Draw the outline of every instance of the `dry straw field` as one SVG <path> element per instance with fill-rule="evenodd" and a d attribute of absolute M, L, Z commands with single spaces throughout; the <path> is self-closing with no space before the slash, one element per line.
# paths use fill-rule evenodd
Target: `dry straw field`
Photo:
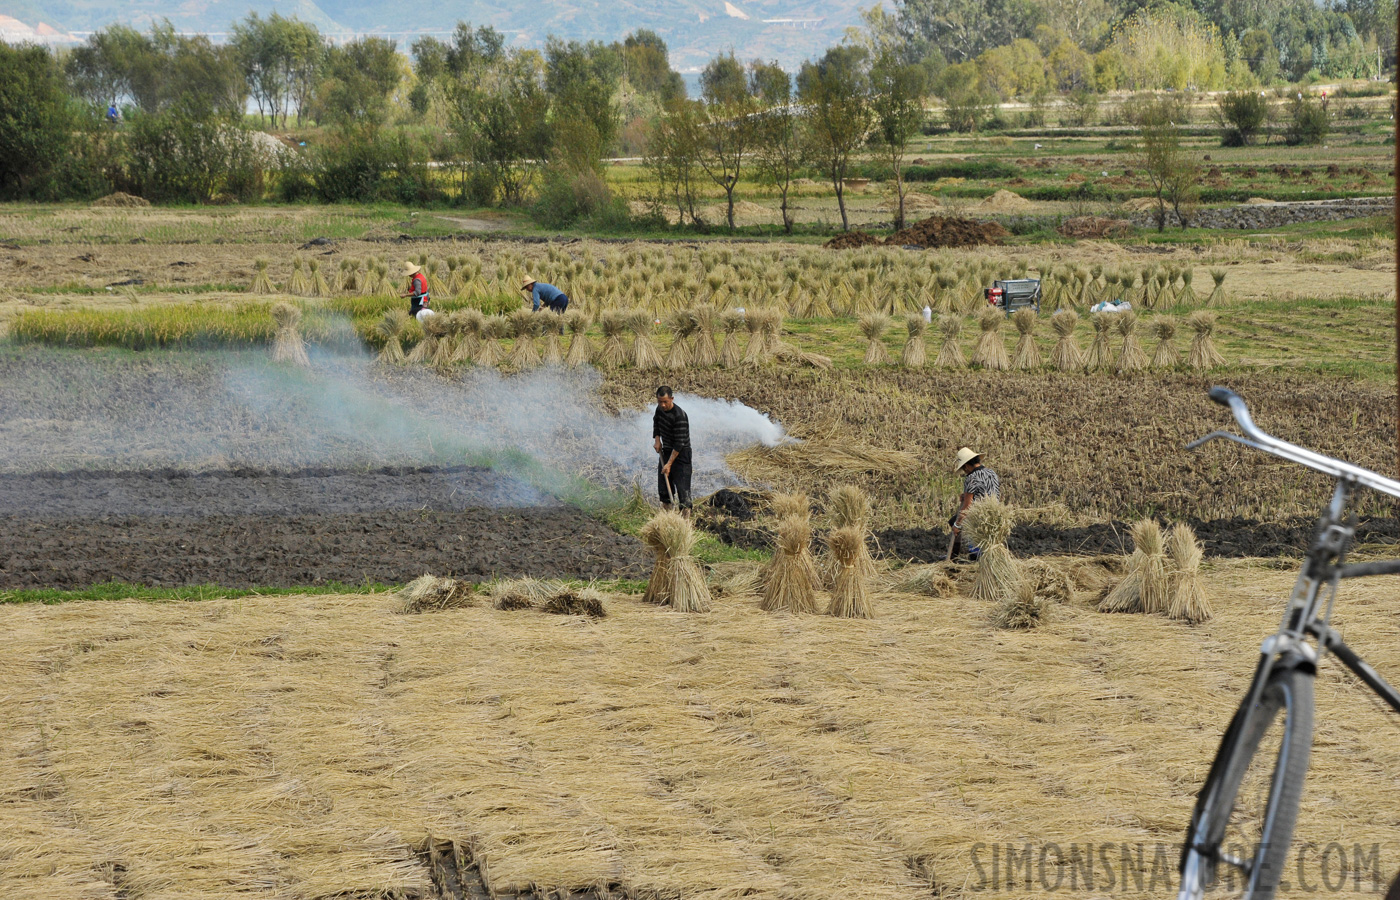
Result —
<path fill-rule="evenodd" d="M 1272 628 L 1291 574 L 1223 563 L 1206 572 L 1216 618 L 1196 627 L 1154 616 L 1098 614 L 1082 593 L 1031 632 L 994 629 L 988 604 L 961 596 L 877 595 L 873 620 L 762 613 L 754 599 L 719 599 L 711 613 L 684 614 L 609 595 L 603 619 L 472 607 L 406 616 L 386 595 L 250 598 L 193 604 L 79 603 L 0 608 L 7 648 L 0 678 L 7 713 L 0 725 L 0 891 L 6 898 L 412 898 L 469 896 L 476 877 L 501 897 L 566 889 L 629 897 L 897 898 L 1046 895 L 1046 884 L 1072 896 L 1170 896 L 1176 845 L 1223 725 L 1246 682 L 1259 637 Z M 1318 684 L 1319 725 L 1298 836 L 1300 842 L 1380 845 L 1375 868 L 1387 880 L 1400 862 L 1392 789 L 1400 757 L 1391 721 L 1330 665 Z M 1384 672 L 1400 666 L 1389 585 L 1346 586 L 1339 624 Z M 1025 883 L 1002 868 L 992 886 L 991 845 L 1060 845 Z M 1092 889 L 1055 861 L 1075 846 L 1110 847 Z M 1356 888 L 1348 876 L 1339 897 L 1372 892 L 1369 868 Z M 1151 876 L 1160 843 L 1168 872 Z"/>

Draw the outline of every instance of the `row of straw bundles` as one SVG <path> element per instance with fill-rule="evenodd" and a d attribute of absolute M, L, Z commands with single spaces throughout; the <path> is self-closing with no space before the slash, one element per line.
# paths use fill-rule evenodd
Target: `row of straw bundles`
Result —
<path fill-rule="evenodd" d="M 1160 526 L 1153 520 L 1145 519 L 1133 524 L 1134 551 L 1128 563 L 1128 574 L 1106 593 L 1098 608 L 1102 612 L 1139 612 L 1166 615 L 1171 618 L 1196 623 L 1208 620 L 1213 613 L 1204 592 L 1199 570 L 1203 554 L 1194 532 L 1186 523 L 1177 523 L 1165 543 Z"/>
<path fill-rule="evenodd" d="M 489 596 L 493 607 L 499 610 L 514 610 L 531 609 L 553 614 L 578 615 L 600 618 L 607 616 L 602 596 L 594 587 L 525 578 L 500 581 L 492 586 Z M 400 589 L 398 612 L 409 614 L 477 606 L 479 598 L 470 582 L 425 574 Z"/>

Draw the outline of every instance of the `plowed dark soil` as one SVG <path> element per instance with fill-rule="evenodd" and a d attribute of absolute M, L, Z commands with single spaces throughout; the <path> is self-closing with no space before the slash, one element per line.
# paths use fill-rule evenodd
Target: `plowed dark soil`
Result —
<path fill-rule="evenodd" d="M 932 216 L 894 233 L 884 240 L 886 244 L 894 246 L 910 246 L 926 248 L 962 247 L 989 244 L 998 244 L 1010 236 L 1009 232 L 999 224 L 955 217 Z"/>
<path fill-rule="evenodd" d="M 645 576 L 648 562 L 638 542 L 512 478 L 483 469 L 460 467 L 449 469 L 383 469 L 371 472 L 316 470 L 289 474 L 247 471 L 190 474 L 177 472 L 95 473 L 4 477 L 0 486 L 0 588 L 79 588 L 111 580 L 158 586 L 213 584 L 229 587 L 285 587 L 323 583 L 404 582 L 424 573 L 475 579 L 499 576 L 592 578 Z"/>

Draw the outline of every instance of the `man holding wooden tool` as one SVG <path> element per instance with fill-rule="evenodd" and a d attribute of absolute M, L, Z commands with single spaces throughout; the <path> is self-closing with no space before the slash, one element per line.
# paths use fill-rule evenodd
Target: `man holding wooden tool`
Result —
<path fill-rule="evenodd" d="M 683 513 L 691 510 L 691 448 L 688 418 L 685 412 L 675 404 L 671 387 L 663 385 L 656 390 L 657 406 L 653 419 L 654 448 L 658 454 L 658 492 L 663 508 L 669 509 L 675 502 Z"/>

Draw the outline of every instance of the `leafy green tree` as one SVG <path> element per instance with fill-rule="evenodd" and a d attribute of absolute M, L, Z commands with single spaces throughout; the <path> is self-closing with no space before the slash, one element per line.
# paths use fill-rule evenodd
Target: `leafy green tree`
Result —
<path fill-rule="evenodd" d="M 1259 92 L 1251 90 L 1222 94 L 1218 101 L 1217 117 L 1223 129 L 1222 146 L 1245 146 L 1252 143 L 1255 137 L 1267 122 L 1269 111 L 1267 99 Z"/>
<path fill-rule="evenodd" d="M 1181 127 L 1188 117 L 1185 103 L 1180 97 L 1163 96 L 1135 99 L 1128 111 L 1130 119 L 1139 130 L 1138 165 L 1145 173 L 1152 188 L 1155 205 L 1154 215 L 1159 233 L 1164 230 L 1168 206 L 1172 207 L 1183 227 L 1187 226 L 1190 210 L 1198 194 L 1199 162 L 1183 144 Z"/>
<path fill-rule="evenodd" d="M 1030 0 L 895 0 L 895 15 L 899 32 L 913 47 L 923 45 L 939 48 L 949 62 L 958 63 L 975 59 L 986 49 L 1005 45 L 1032 32 L 1040 14 L 1038 6 Z"/>
<path fill-rule="evenodd" d="M 75 122 L 61 69 L 47 48 L 39 46 L 13 47 L 0 41 L 0 198 L 10 200 L 33 195 L 39 184 L 60 170 L 68 154 Z"/>
<path fill-rule="evenodd" d="M 968 132 L 976 131 L 990 114 L 994 100 L 982 86 L 981 73 L 976 63 L 967 62 L 947 66 L 933 85 L 933 91 L 944 103 L 944 117 L 949 128 L 955 131 Z"/>
<path fill-rule="evenodd" d="M 386 114 L 390 93 L 398 86 L 403 76 L 403 62 L 397 51 L 395 42 L 380 37 L 364 37 L 328 49 L 325 60 L 324 75 L 316 90 L 315 105 L 320 119 L 336 123 L 361 122 L 381 124 Z"/>
<path fill-rule="evenodd" d="M 755 62 L 750 65 L 750 79 L 761 109 L 757 117 L 757 131 L 754 143 L 754 158 L 761 180 L 778 190 L 784 232 L 791 234 L 794 225 L 789 198 L 793 179 L 805 160 L 805 146 L 800 129 L 801 118 L 793 102 L 792 78 L 776 62 L 766 63 Z"/>
<path fill-rule="evenodd" d="M 490 68 L 480 68 L 455 80 L 452 91 L 454 123 L 464 138 L 472 161 L 488 186 L 490 197 L 509 205 L 521 205 L 535 179 L 544 148 L 548 147 L 550 138 L 548 127 L 549 98 L 544 89 L 540 56 L 532 51 L 514 51 L 497 60 Z"/>
<path fill-rule="evenodd" d="M 1307 94 L 1299 94 L 1291 103 L 1289 120 L 1285 132 L 1285 140 L 1290 145 L 1316 145 L 1324 142 L 1330 130 L 1330 118 L 1326 106 Z"/>
<path fill-rule="evenodd" d="M 618 118 L 613 101 L 622 75 L 622 61 L 615 49 L 598 42 L 564 41 L 550 37 L 545 48 L 545 72 L 546 88 L 551 98 L 555 158 L 568 169 L 576 171 L 586 168 L 600 172 L 602 158 L 614 145 L 618 130 Z"/>
<path fill-rule="evenodd" d="M 266 20 L 256 12 L 251 12 L 246 18 L 232 26 L 229 42 L 242 69 L 250 95 L 258 107 L 261 122 L 270 116 L 275 123 L 289 89 L 287 82 L 287 69 L 279 36 L 281 16 L 275 12 Z"/>
<path fill-rule="evenodd" d="M 894 225 L 897 230 L 904 228 L 906 187 L 904 179 L 903 165 L 909 141 L 921 131 L 925 118 L 924 102 L 927 92 L 924 70 L 920 65 L 903 62 L 896 52 L 887 51 L 875 59 L 870 72 L 870 103 L 873 120 L 870 142 L 877 155 L 891 170 L 896 192 Z"/>
<path fill-rule="evenodd" d="M 155 25 L 147 35 L 119 25 L 93 33 L 85 44 L 71 52 L 65 67 L 76 94 L 101 107 L 113 102 L 133 105 L 144 112 L 155 113 L 183 102 L 202 105 L 223 113 L 241 113 L 247 94 L 233 48 L 213 45 L 207 37 L 179 35 L 168 21 Z"/>
<path fill-rule="evenodd" d="M 756 135 L 757 105 L 745 68 L 732 53 L 717 55 L 702 71 L 700 80 L 705 112 L 705 123 L 702 133 L 700 164 L 711 180 L 725 192 L 727 208 L 726 217 L 730 231 L 734 231 L 734 196 L 745 154 L 751 150 Z"/>
<path fill-rule="evenodd" d="M 658 185 L 654 203 L 657 213 L 663 205 L 675 205 L 679 224 L 698 222 L 695 207 L 698 184 L 702 176 L 700 160 L 705 114 L 702 103 L 681 96 L 667 102 L 653 124 L 643 162 L 652 173 Z"/>
<path fill-rule="evenodd" d="M 850 230 L 844 194 L 844 183 L 856 152 L 865 141 L 871 126 L 870 85 L 867 54 L 863 48 L 851 46 L 830 47 L 818 61 L 804 63 L 797 77 L 798 95 L 806 110 L 805 118 L 812 156 L 831 180 L 837 197 L 843 230 Z"/>
<path fill-rule="evenodd" d="M 669 62 L 668 48 L 664 40 L 652 30 L 640 29 L 626 36 L 622 43 L 620 50 L 626 78 L 638 91 L 655 96 L 661 104 L 668 103 L 685 96 L 685 86 L 680 74 L 672 69 Z"/>

